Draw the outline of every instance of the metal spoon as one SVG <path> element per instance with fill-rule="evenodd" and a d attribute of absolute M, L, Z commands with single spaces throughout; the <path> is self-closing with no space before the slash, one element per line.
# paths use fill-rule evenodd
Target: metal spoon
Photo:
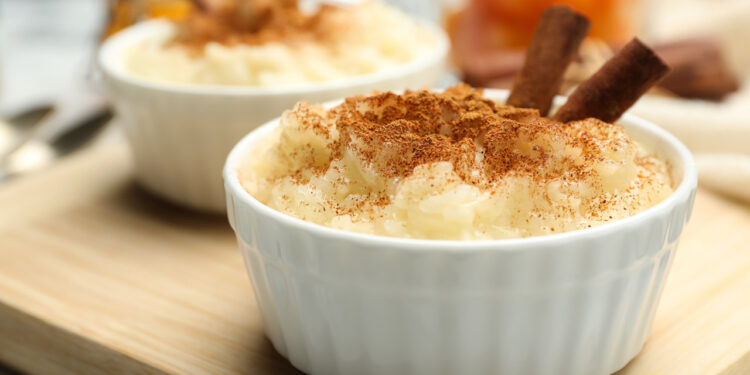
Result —
<path fill-rule="evenodd" d="M 24 110 L 19 113 L 13 114 L 8 118 L 3 121 L 12 128 L 19 131 L 25 131 L 32 127 L 39 122 L 53 110 L 54 106 L 43 104 L 45 105 L 38 105 Z"/>
<path fill-rule="evenodd" d="M 48 139 L 38 138 L 32 138 L 0 161 L 0 183 L 17 176 L 46 167 L 56 160 L 72 153 L 90 143 L 100 131 L 113 117 L 113 112 L 110 107 L 104 106 L 86 115 L 75 123 L 65 127 L 65 130 Z"/>
<path fill-rule="evenodd" d="M 0 121 L 0 160 L 6 156 L 19 146 L 22 141 L 30 134 L 42 120 L 48 117 L 53 112 L 54 106 L 44 104 L 32 107 L 11 115 L 7 118 Z"/>

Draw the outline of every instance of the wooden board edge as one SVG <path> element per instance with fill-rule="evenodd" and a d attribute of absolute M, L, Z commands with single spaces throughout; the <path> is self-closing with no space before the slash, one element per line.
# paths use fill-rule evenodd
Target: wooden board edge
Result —
<path fill-rule="evenodd" d="M 719 373 L 721 375 L 745 375 L 750 374 L 750 352 L 746 352 L 745 354 L 740 357 L 731 364 L 726 368 Z"/>
<path fill-rule="evenodd" d="M 87 338 L 58 326 L 53 325 L 19 310 L 0 301 L 0 352 L 0 361 L 20 371 L 35 374 L 62 375 L 103 375 L 120 373 L 124 374 L 169 375 L 168 373 Z"/>

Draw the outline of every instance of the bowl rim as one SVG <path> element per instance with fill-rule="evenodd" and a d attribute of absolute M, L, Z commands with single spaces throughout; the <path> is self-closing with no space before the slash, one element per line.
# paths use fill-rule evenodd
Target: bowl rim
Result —
<path fill-rule="evenodd" d="M 243 137 L 233 148 L 229 154 L 223 170 L 225 188 L 231 196 L 232 205 L 236 199 L 257 213 L 280 223 L 287 228 L 308 233 L 318 237 L 337 239 L 351 242 L 410 250 L 421 251 L 425 249 L 465 253 L 469 251 L 527 251 L 531 248 L 543 249 L 551 244 L 560 244 L 575 241 L 585 237 L 597 237 L 606 236 L 637 225 L 641 222 L 666 213 L 683 202 L 687 202 L 697 187 L 697 166 L 690 151 L 675 137 L 665 130 L 650 122 L 633 115 L 626 114 L 617 122 L 628 128 L 636 128 L 649 137 L 662 141 L 672 148 L 681 164 L 683 172 L 681 181 L 675 190 L 665 199 L 653 206 L 632 216 L 593 227 L 560 233 L 520 238 L 485 240 L 441 240 L 392 237 L 346 231 L 303 220 L 281 212 L 267 206 L 259 201 L 243 188 L 239 180 L 238 169 L 248 151 L 252 149 L 254 142 L 274 130 L 281 118 L 276 118 L 253 130 Z M 508 95 L 508 90 L 485 89 L 484 96 L 494 101 L 504 101 Z M 561 105 L 567 98 L 557 96 L 554 101 L 556 106 Z M 338 100 L 325 103 L 326 107 L 334 106 L 343 100 Z M 229 216 L 237 213 L 235 207 L 228 207 Z M 235 232 L 241 230 L 232 222 Z M 677 164 L 670 168 L 679 168 Z"/>
<path fill-rule="evenodd" d="M 325 81 L 290 85 L 266 87 L 246 85 L 242 86 L 207 84 L 176 83 L 153 81 L 139 77 L 126 71 L 123 56 L 128 47 L 156 35 L 162 35 L 171 31 L 174 25 L 166 19 L 153 19 L 136 24 L 120 31 L 106 40 L 98 51 L 97 64 L 104 75 L 118 81 L 142 88 L 159 91 L 191 95 L 238 96 L 264 97 L 280 95 L 301 95 L 318 92 L 336 91 L 352 87 L 373 85 L 383 81 L 392 80 L 411 75 L 446 61 L 449 48 L 448 37 L 441 28 L 422 20 L 414 19 L 419 25 L 431 31 L 437 41 L 436 46 L 428 53 L 404 64 L 371 73 Z"/>

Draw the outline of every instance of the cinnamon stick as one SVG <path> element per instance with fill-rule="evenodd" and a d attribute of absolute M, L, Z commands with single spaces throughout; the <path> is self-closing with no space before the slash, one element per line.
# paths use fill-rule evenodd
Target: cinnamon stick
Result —
<path fill-rule="evenodd" d="M 739 90 L 739 78 L 732 72 L 724 58 L 719 43 L 711 38 L 704 37 L 675 41 L 670 43 L 653 46 L 654 51 L 671 67 L 671 72 L 658 85 L 681 97 L 690 98 L 697 98 L 711 100 L 720 100 L 729 94 Z"/>
<path fill-rule="evenodd" d="M 507 104 L 518 107 L 537 109 L 543 117 L 548 113 L 553 99 L 558 92 L 560 88 L 565 70 L 576 55 L 579 47 L 589 29 L 590 24 L 587 18 L 566 6 L 554 6 L 547 9 L 543 14 L 538 24 L 527 51 L 523 66 L 514 83 Z"/>
<path fill-rule="evenodd" d="M 597 118 L 606 122 L 614 122 L 648 90 L 668 73 L 669 67 L 649 48 L 639 40 L 635 38 L 605 64 L 591 77 L 580 85 L 570 96 L 567 102 L 555 114 L 554 119 L 563 122 L 567 122 L 589 118 Z"/>

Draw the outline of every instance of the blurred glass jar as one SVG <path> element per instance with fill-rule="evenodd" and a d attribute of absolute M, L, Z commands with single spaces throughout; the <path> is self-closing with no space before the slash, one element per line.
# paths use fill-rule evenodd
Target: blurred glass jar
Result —
<path fill-rule="evenodd" d="M 194 3 L 189 0 L 109 0 L 109 21 L 103 37 L 107 37 L 139 21 L 150 18 L 165 17 L 175 20 L 179 20 L 187 17 L 194 8 Z"/>
<path fill-rule="evenodd" d="M 600 39 L 610 44 L 621 44 L 626 42 L 643 28 L 643 8 L 645 0 L 466 0 L 459 5 L 453 4 L 452 9 L 446 12 L 445 25 L 454 42 L 457 35 L 465 33 L 471 34 L 473 38 L 479 39 L 478 43 L 488 49 L 502 48 L 517 49 L 523 48 L 529 43 L 538 20 L 545 9 L 553 5 L 563 4 L 568 5 L 589 17 L 593 25 L 588 36 Z"/>

